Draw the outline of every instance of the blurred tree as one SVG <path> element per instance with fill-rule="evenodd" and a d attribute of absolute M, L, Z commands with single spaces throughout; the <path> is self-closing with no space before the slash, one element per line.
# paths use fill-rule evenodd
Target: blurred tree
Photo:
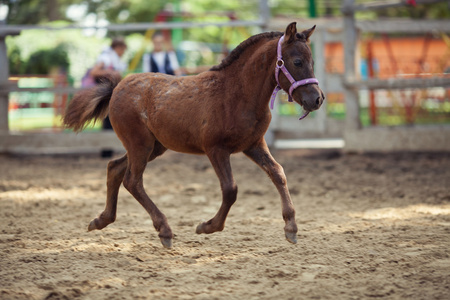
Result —
<path fill-rule="evenodd" d="M 177 15 L 177 19 L 186 22 L 225 22 L 231 19 L 244 20 L 254 20 L 258 18 L 259 10 L 259 0 L 230 0 L 226 1 L 206 0 L 116 0 L 112 1 L 90 0 L 0 0 L 2 4 L 9 5 L 8 24 L 43 24 L 55 19 L 68 19 L 67 11 L 75 7 L 80 14 L 75 18 L 59 25 L 66 25 L 70 22 L 81 21 L 88 17 L 96 16 L 97 20 L 102 19 L 114 24 L 148 22 L 154 21 L 156 15 L 164 10 L 169 13 L 175 10 L 174 4 L 181 2 L 182 16 Z M 49 51 L 62 43 L 69 45 L 67 52 L 71 63 L 68 71 L 76 78 L 80 78 L 84 73 L 87 67 L 91 67 L 102 48 L 109 45 L 110 40 L 87 35 L 81 30 L 58 31 L 24 30 L 19 37 L 8 37 L 7 41 L 12 73 L 23 73 L 32 54 L 41 50 Z M 246 28 L 221 28 L 212 26 L 182 30 L 181 40 L 203 42 L 204 49 L 222 48 L 226 40 L 228 48 L 232 48 L 251 35 L 259 31 L 258 27 Z M 447 1 L 439 4 L 410 6 L 379 11 L 361 12 L 359 16 L 375 19 L 379 17 L 436 18 L 450 18 L 450 12 Z M 293 18 L 308 17 L 308 1 L 288 0 L 269 0 L 272 15 L 285 15 Z M 317 0 L 317 16 L 340 16 L 341 0 Z M 129 59 L 143 46 L 147 47 L 148 52 L 151 48 L 151 44 L 147 45 L 141 33 L 126 32 L 129 47 L 125 59 Z M 204 50 L 199 57 L 203 58 L 211 56 Z M 356 0 L 361 3 L 374 0 Z M 118 33 L 108 32 L 109 37 Z M 171 22 L 170 16 L 167 20 Z M 51 22 L 57 26 L 56 22 Z"/>
<path fill-rule="evenodd" d="M 36 24 L 58 20 L 66 20 L 65 13 L 70 5 L 83 2 L 83 0 L 2 0 L 2 3 L 8 6 L 9 10 L 7 18 L 7 24 Z"/>
<path fill-rule="evenodd" d="M 206 0 L 154 0 L 150 1 L 136 0 L 118 0 L 110 1 L 88 0 L 1 0 L 2 3 L 8 5 L 9 9 L 7 24 L 37 24 L 57 20 L 67 20 L 66 11 L 72 5 L 81 5 L 85 7 L 84 15 L 93 14 L 105 19 L 112 23 L 119 23 L 150 22 L 154 20 L 156 15 L 163 10 L 172 11 L 174 3 L 181 1 L 182 11 L 186 12 L 197 20 L 216 18 L 227 13 L 239 19 L 253 19 L 258 18 L 259 0 L 230 0 L 226 1 Z M 428 18 L 432 19 L 441 18 L 450 18 L 450 12 L 448 0 L 435 4 L 425 4 L 388 9 L 377 11 L 358 13 L 363 16 L 380 17 L 393 17 Z M 308 1 L 288 0 L 269 0 L 272 15 L 283 15 L 299 17 L 308 17 Z M 342 1 L 338 0 L 316 0 L 317 16 L 341 16 L 340 8 Z M 373 2 L 373 0 L 357 0 L 356 3 Z"/>
<path fill-rule="evenodd" d="M 53 68 L 58 68 L 65 73 L 68 69 L 70 64 L 67 52 L 67 48 L 65 44 L 60 44 L 55 47 L 56 48 L 40 50 L 32 54 L 26 64 L 25 71 L 26 74 L 39 74 L 46 75 L 50 73 Z"/>
<path fill-rule="evenodd" d="M 24 74 L 25 72 L 25 63 L 22 58 L 20 49 L 17 45 L 13 45 L 10 49 L 8 49 L 9 69 L 10 74 Z"/>
<path fill-rule="evenodd" d="M 121 23 L 150 22 L 154 20 L 156 15 L 164 9 L 168 11 L 173 11 L 173 2 L 179 2 L 180 0 L 155 0 L 150 1 L 136 0 L 121 0 L 109 1 L 87 0 L 1 0 L 2 3 L 8 5 L 9 9 L 9 13 L 7 19 L 7 24 L 36 24 L 58 20 L 67 20 L 66 12 L 70 5 L 81 5 L 86 6 L 85 15 L 92 14 L 100 15 L 111 23 Z M 236 0 L 223 1 L 207 0 L 181 0 L 181 3 L 184 11 L 188 12 L 193 15 L 199 15 L 204 18 L 210 12 L 232 12 L 242 19 L 250 15 L 254 17 L 258 15 L 259 0 L 246 0 L 242 1 Z"/>
<path fill-rule="evenodd" d="M 81 2 L 87 5 L 87 13 L 92 13 L 100 15 L 110 22 L 116 24 L 125 23 L 152 22 L 157 14 L 163 9 L 166 3 L 171 1 L 159 0 L 146 1 L 138 0 L 126 0 L 106 1 L 86 0 Z"/>
<path fill-rule="evenodd" d="M 445 19 L 450 18 L 450 2 L 444 1 L 440 3 L 430 4 L 422 4 L 411 6 L 413 5 L 394 8 L 384 9 L 377 12 L 377 17 L 383 17 L 392 18 L 399 17 L 417 19 Z"/>
<path fill-rule="evenodd" d="M 63 69 L 68 71 L 69 75 L 76 79 L 81 78 L 88 68 L 93 66 L 97 57 L 102 50 L 110 45 L 111 39 L 100 39 L 94 36 L 85 36 L 80 30 L 72 29 L 67 30 L 57 30 L 53 31 L 37 30 L 25 30 L 18 36 L 10 36 L 6 38 L 7 49 L 10 67 L 10 74 L 26 74 L 27 72 L 38 73 L 45 73 L 54 66 L 59 66 Z M 53 61 L 47 61 L 50 57 Z"/>

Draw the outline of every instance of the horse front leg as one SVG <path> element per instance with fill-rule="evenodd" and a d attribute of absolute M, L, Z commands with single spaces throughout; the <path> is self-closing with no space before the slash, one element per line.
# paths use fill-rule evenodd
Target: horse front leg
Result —
<path fill-rule="evenodd" d="M 284 227 L 286 239 L 293 244 L 297 243 L 297 231 L 298 231 L 295 219 L 295 210 L 291 200 L 289 190 L 288 190 L 286 177 L 282 166 L 275 161 L 270 152 L 265 141 L 266 140 L 261 140 L 258 144 L 243 152 L 265 171 L 269 176 L 276 187 L 281 197 L 282 209 L 282 215 L 285 222 L 285 227 Z"/>
<path fill-rule="evenodd" d="M 198 225 L 196 229 L 197 234 L 205 233 L 207 234 L 223 230 L 225 225 L 226 218 L 231 207 L 237 199 L 237 186 L 234 180 L 232 173 L 230 161 L 230 153 L 220 149 L 215 149 L 208 152 L 207 155 L 219 179 L 222 191 L 222 203 L 216 215 L 211 219 Z"/>

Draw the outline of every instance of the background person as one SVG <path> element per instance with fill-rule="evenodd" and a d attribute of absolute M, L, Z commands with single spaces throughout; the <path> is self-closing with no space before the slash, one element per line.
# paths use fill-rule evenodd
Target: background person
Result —
<path fill-rule="evenodd" d="M 110 47 L 104 50 L 99 56 L 94 67 L 92 69 L 90 73 L 93 78 L 94 78 L 96 83 L 100 83 L 102 77 L 107 75 L 111 76 L 116 76 L 121 79 L 122 78 L 122 74 L 127 68 L 127 64 L 122 61 L 121 58 L 125 52 L 127 48 L 127 46 L 123 38 L 115 38 L 112 42 Z M 102 126 L 102 130 L 111 130 L 113 129 L 108 115 L 103 121 Z M 101 149 L 101 157 L 111 157 L 113 154 L 113 149 Z"/>
<path fill-rule="evenodd" d="M 127 46 L 123 38 L 115 38 L 112 42 L 110 47 L 106 49 L 101 53 L 97 59 L 95 66 L 91 69 L 91 75 L 96 79 L 97 83 L 99 82 L 101 77 L 108 74 L 113 74 L 122 77 L 122 73 L 126 70 L 127 66 L 121 59 L 127 48 Z"/>
<path fill-rule="evenodd" d="M 144 55 L 143 58 L 143 72 L 155 72 L 178 76 L 182 75 L 179 65 L 177 57 L 174 51 L 165 47 L 165 39 L 161 32 L 156 32 L 152 37 L 153 47 L 154 45 L 153 51 Z"/>
<path fill-rule="evenodd" d="M 121 59 L 127 48 L 127 46 L 123 38 L 115 38 L 112 42 L 110 47 L 104 50 L 99 56 L 94 67 L 93 67 L 91 71 L 91 75 L 95 78 L 96 83 L 100 83 L 102 76 L 111 75 L 116 76 L 122 79 L 122 73 L 126 70 L 127 66 Z M 112 128 L 110 121 L 108 116 L 104 119 L 102 128 L 106 130 L 111 130 Z"/>

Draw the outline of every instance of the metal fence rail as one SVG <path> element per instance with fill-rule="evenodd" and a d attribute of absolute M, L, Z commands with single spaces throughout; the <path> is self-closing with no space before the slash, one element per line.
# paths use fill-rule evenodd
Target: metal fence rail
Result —
<path fill-rule="evenodd" d="M 158 30 L 167 29 L 178 29 L 201 28 L 210 26 L 219 27 L 237 27 L 262 26 L 266 25 L 265 21 L 261 18 L 253 21 L 241 21 L 237 20 L 224 22 L 169 22 L 135 23 L 121 24 L 99 25 L 92 25 L 88 26 L 76 25 L 60 26 L 60 27 L 40 25 L 0 25 L 0 35 L 11 35 L 11 33 L 16 33 L 25 30 L 57 30 L 80 29 L 80 30 L 87 29 L 105 29 L 111 31 L 144 31 L 150 29 Z"/>

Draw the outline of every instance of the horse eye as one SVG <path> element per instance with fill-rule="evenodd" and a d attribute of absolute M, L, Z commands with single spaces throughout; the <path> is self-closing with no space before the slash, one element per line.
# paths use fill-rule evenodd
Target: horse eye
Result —
<path fill-rule="evenodd" d="M 294 65 L 298 67 L 301 67 L 302 65 L 302 61 L 298 59 L 296 60 L 294 60 Z"/>

